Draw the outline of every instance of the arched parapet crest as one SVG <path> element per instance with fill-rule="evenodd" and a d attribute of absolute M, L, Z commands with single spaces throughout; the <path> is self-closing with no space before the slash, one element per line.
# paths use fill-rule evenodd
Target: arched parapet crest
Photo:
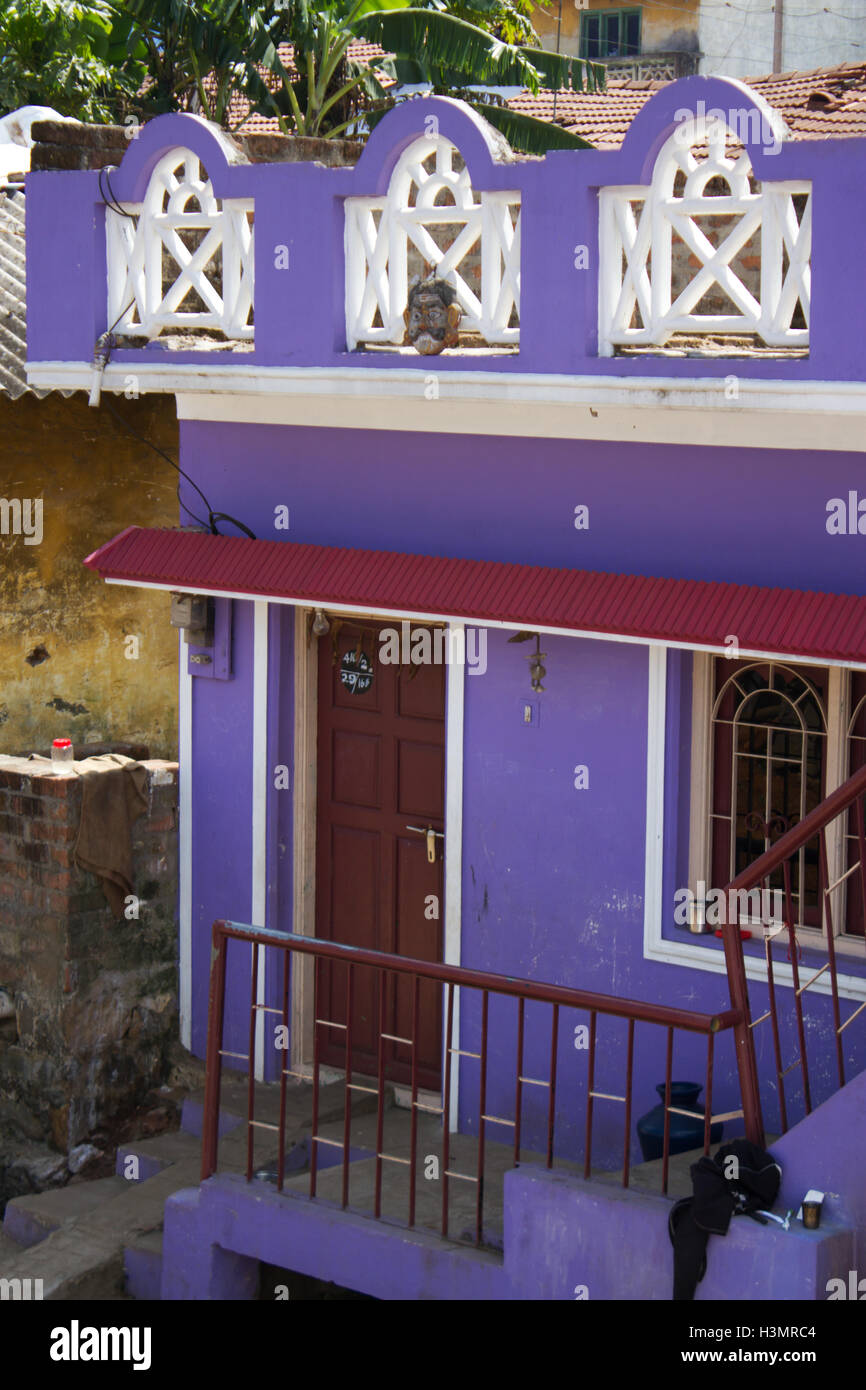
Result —
<path fill-rule="evenodd" d="M 207 171 L 217 196 L 231 196 L 236 193 L 229 171 L 249 164 L 247 157 L 226 132 L 202 117 L 191 113 L 159 115 L 141 127 L 133 128 L 126 153 L 117 169 L 111 172 L 111 193 L 118 202 L 142 203 L 155 167 L 174 148 L 185 148 L 196 154 Z"/>
<path fill-rule="evenodd" d="M 402 101 L 378 123 L 369 138 L 356 167 L 352 190 L 359 194 L 380 195 L 386 192 L 395 168 L 407 148 L 421 137 L 443 137 L 459 150 L 475 186 L 479 188 L 504 188 L 514 180 L 514 167 L 521 162 L 504 137 L 466 103 L 453 98 L 420 96 Z"/>
<path fill-rule="evenodd" d="M 350 350 L 362 344 L 402 344 L 409 289 L 414 281 L 434 276 L 451 284 L 459 308 L 461 340 L 514 347 L 519 343 L 521 214 L 519 163 L 505 140 L 463 102 L 436 98 L 404 102 L 378 125 L 357 167 L 354 185 L 360 192 L 345 198 L 346 341 Z"/>
<path fill-rule="evenodd" d="M 601 187 L 599 195 L 599 345 L 604 356 L 621 349 L 677 346 L 700 334 L 704 340 L 734 340 L 739 351 L 772 348 L 799 353 L 808 352 L 811 300 L 812 181 L 792 178 L 782 166 L 781 153 L 797 155 L 783 121 L 761 97 L 733 79 L 686 79 L 649 101 L 632 123 L 615 169 L 619 182 Z"/>
<path fill-rule="evenodd" d="M 240 153 L 223 133 L 196 116 L 160 117 L 143 128 L 115 176 L 105 183 L 108 327 L 119 336 L 150 340 L 161 335 L 203 335 L 228 340 L 253 340 L 254 200 L 230 195 L 232 164 Z"/>
<path fill-rule="evenodd" d="M 650 182 L 659 152 L 674 135 L 680 143 L 686 143 L 696 124 L 706 120 L 721 121 L 748 152 L 750 161 L 758 176 L 769 179 L 784 176 L 773 163 L 781 154 L 787 176 L 788 157 L 796 150 L 790 131 L 780 114 L 760 94 L 736 79 L 693 76 L 672 83 L 651 97 L 632 120 L 622 145 L 619 160 L 625 178 L 644 183 Z"/>

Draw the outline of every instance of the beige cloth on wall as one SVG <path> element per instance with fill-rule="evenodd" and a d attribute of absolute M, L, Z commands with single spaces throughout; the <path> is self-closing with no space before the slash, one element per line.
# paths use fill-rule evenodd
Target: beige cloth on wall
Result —
<path fill-rule="evenodd" d="M 78 834 L 73 851 L 73 859 L 78 867 L 99 877 L 106 897 L 115 917 L 124 919 L 125 898 L 133 892 L 132 865 L 132 825 L 148 809 L 147 770 L 141 764 L 121 754 L 103 754 L 64 764 L 58 764 L 37 755 L 28 760 L 46 763 L 57 769 L 72 770 L 83 779 L 81 816 Z"/>

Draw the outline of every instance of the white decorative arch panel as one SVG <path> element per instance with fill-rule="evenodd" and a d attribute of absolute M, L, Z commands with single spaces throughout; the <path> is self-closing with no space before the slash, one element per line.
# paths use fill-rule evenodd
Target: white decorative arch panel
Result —
<path fill-rule="evenodd" d="M 253 339 L 253 201 L 217 199 L 197 154 L 180 146 L 163 156 L 155 167 L 142 204 L 106 209 L 108 280 L 108 322 L 118 333 L 153 338 L 165 330 L 181 331 L 196 328 L 220 330 L 227 339 Z"/>
<path fill-rule="evenodd" d="M 616 346 L 632 344 L 664 345 L 674 333 L 755 335 L 770 347 L 807 347 L 810 315 L 811 189 L 810 182 L 768 182 L 757 186 L 747 150 L 731 151 L 736 134 L 719 118 L 701 117 L 683 122 L 660 150 L 650 186 L 608 187 L 600 190 L 599 342 L 601 355 L 611 355 Z M 724 302 L 724 312 L 706 308 L 706 301 Z M 795 327 L 798 305 L 803 322 Z M 687 254 L 689 274 L 682 273 Z M 675 247 L 681 259 L 674 265 Z"/>
<path fill-rule="evenodd" d="M 350 197 L 345 200 L 346 311 L 347 346 L 352 350 L 361 342 L 401 343 L 412 259 L 453 286 L 462 312 L 461 328 L 477 332 L 488 344 L 516 344 L 519 340 L 520 270 L 520 192 L 478 192 L 472 187 L 467 167 L 455 168 L 456 147 L 444 136 L 419 137 L 404 152 L 394 169 L 385 198 Z M 452 238 L 437 236 L 437 229 L 455 231 Z"/>

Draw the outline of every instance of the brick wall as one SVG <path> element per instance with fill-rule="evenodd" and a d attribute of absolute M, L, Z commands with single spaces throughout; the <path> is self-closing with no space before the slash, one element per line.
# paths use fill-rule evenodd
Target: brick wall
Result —
<path fill-rule="evenodd" d="M 139 919 L 117 920 L 109 909 L 99 879 L 76 868 L 72 857 L 81 813 L 82 779 L 77 775 L 34 774 L 32 761 L 0 757 L 0 987 L 12 1000 L 15 1016 L 0 1020 L 0 1199 L 29 1186 L 19 1171 L 11 1176 L 23 1145 L 44 1161 L 43 1145 L 64 1155 L 112 1119 L 128 1113 L 152 1087 L 166 1079 L 170 1046 L 176 1035 L 177 764 L 157 760 L 147 761 L 149 810 L 133 826 L 134 891 L 139 899 Z"/>

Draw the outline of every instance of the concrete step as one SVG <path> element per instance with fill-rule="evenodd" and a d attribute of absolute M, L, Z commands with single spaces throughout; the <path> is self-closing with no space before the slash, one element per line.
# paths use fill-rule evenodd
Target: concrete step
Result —
<path fill-rule="evenodd" d="M 151 1231 L 138 1236 L 125 1246 L 123 1254 L 124 1274 L 124 1284 L 129 1296 L 137 1300 L 158 1301 L 160 1297 L 163 1240 L 162 1231 Z"/>
<path fill-rule="evenodd" d="M 202 1090 L 185 1107 L 186 1128 L 123 1145 L 118 1151 L 116 1176 L 12 1200 L 7 1207 L 3 1231 L 14 1244 L 0 1247 L 0 1276 L 42 1279 L 45 1300 L 158 1299 L 161 1279 L 161 1230 L 166 1199 L 176 1191 L 199 1186 L 201 1157 L 200 1123 L 204 1099 Z M 224 1121 L 219 1147 L 219 1171 L 244 1172 L 247 1164 L 247 1082 L 231 1076 L 224 1081 L 221 1110 Z M 312 1107 L 312 1087 L 294 1082 L 286 1092 L 286 1143 L 290 1169 L 303 1165 L 308 1154 Z M 346 1086 L 340 1081 L 321 1087 L 319 1108 L 320 1126 L 342 1123 Z M 279 1085 L 255 1085 L 255 1118 L 274 1125 L 279 1119 Z M 256 1130 L 255 1169 L 275 1165 L 274 1132 Z M 352 1096 L 353 1115 L 370 1117 L 375 1114 L 377 1097 L 355 1092 Z M 393 1087 L 386 1091 L 386 1107 L 393 1108 Z"/>
<path fill-rule="evenodd" d="M 667 1197 L 674 1201 L 694 1195 L 690 1169 L 703 1155 L 703 1145 L 669 1157 L 669 1164 Z M 631 1165 L 629 1175 L 629 1189 L 654 1195 L 662 1195 L 662 1181 L 663 1159 L 658 1159 Z M 592 1181 L 613 1181 L 621 1185 L 622 1170 L 616 1173 L 603 1173 L 592 1171 Z M 767 1135 L 765 1143 L 766 1150 L 770 1150 L 778 1135 Z M 721 1145 L 711 1145 L 710 1154 L 714 1154 Z M 731 1142 L 725 1138 L 722 1142 Z"/>
<path fill-rule="evenodd" d="M 92 1188 L 98 1189 L 75 1215 L 71 1213 L 44 1238 L 8 1261 L 15 1265 L 8 1273 L 21 1278 L 42 1278 L 45 1300 L 118 1299 L 125 1291 L 124 1250 L 147 1234 L 161 1229 L 165 1201 L 174 1191 L 198 1185 L 199 1162 L 176 1162 L 144 1182 L 130 1182 L 116 1177 L 29 1199 L 14 1199 L 35 1204 L 49 1195 L 54 1198 Z M 5 1260 L 0 1263 L 0 1278 L 5 1274 Z"/>
<path fill-rule="evenodd" d="M 69 1184 L 65 1187 L 11 1199 L 7 1204 L 3 1224 L 3 1234 L 9 1237 L 21 1247 L 28 1248 L 39 1244 L 62 1226 L 70 1224 L 99 1207 L 125 1189 L 123 1178 L 110 1177 L 93 1181 Z"/>
<path fill-rule="evenodd" d="M 220 1110 L 220 1137 L 245 1124 L 248 1112 L 248 1081 L 235 1073 L 223 1073 L 221 1085 Z M 312 1084 L 291 1079 L 286 1088 L 286 1132 L 312 1126 Z M 345 1080 L 341 1078 L 319 1086 L 319 1124 L 326 1124 L 343 1116 L 345 1097 Z M 265 1123 L 278 1124 L 280 1111 L 280 1088 L 278 1083 L 257 1083 L 254 1088 L 254 1118 Z M 201 1136 L 204 1106 L 204 1089 L 200 1088 L 185 1098 L 180 1129 L 190 1135 Z M 377 1095 L 354 1092 L 352 1096 L 353 1115 L 376 1113 Z M 387 1109 L 395 1104 L 395 1087 L 389 1083 L 385 1089 Z M 368 1077 L 352 1076 L 353 1083 L 372 1085 Z"/>
<path fill-rule="evenodd" d="M 201 1158 L 201 1124 L 204 1096 L 202 1089 L 184 1103 L 184 1128 L 120 1146 L 116 1155 L 116 1176 L 13 1199 L 7 1206 L 0 1249 L 0 1276 L 42 1279 L 45 1300 L 158 1299 L 161 1279 L 163 1214 L 166 1199 L 176 1191 L 199 1186 Z M 247 1081 L 229 1074 L 222 1086 L 219 1167 L 221 1172 L 244 1172 L 247 1164 Z M 286 1146 L 289 1171 L 296 1171 L 308 1160 L 312 1107 L 312 1087 L 295 1081 L 286 1089 Z M 341 1079 L 320 1088 L 319 1126 L 342 1125 L 346 1083 Z M 268 1125 L 279 1122 L 280 1085 L 256 1083 L 254 1117 Z M 276 1166 L 275 1134 L 267 1129 L 256 1130 L 255 1169 Z M 377 1096 L 353 1092 L 352 1116 L 366 1117 L 369 1124 L 377 1109 Z M 386 1108 L 393 1109 L 394 1087 L 386 1088 Z"/>
<path fill-rule="evenodd" d="M 146 1139 L 129 1141 L 117 1149 L 115 1162 L 116 1172 L 122 1179 L 129 1181 L 144 1182 L 175 1163 L 200 1161 L 201 1151 L 201 1139 L 181 1130 L 177 1130 Z"/>

